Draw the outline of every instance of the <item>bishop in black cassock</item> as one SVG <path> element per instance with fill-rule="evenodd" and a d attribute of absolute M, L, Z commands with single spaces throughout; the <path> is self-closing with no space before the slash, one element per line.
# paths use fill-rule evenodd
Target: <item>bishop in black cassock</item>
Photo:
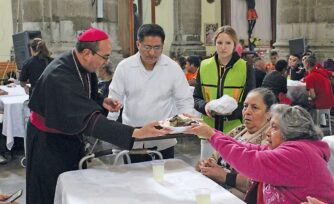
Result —
<path fill-rule="evenodd" d="M 154 121 L 140 129 L 136 129 L 113 121 L 107 120 L 101 113 L 104 107 L 111 111 L 117 111 L 120 107 L 120 102 L 110 99 L 101 97 L 98 93 L 97 84 L 96 69 L 105 64 L 111 53 L 111 44 L 106 33 L 104 31 L 94 28 L 90 28 L 83 33 L 78 39 L 76 48 L 59 56 L 50 63 L 37 82 L 34 90 L 30 99 L 29 106 L 31 113 L 27 131 L 27 166 L 26 170 L 27 186 L 27 204 L 49 204 L 53 203 L 56 184 L 58 176 L 64 172 L 78 169 L 78 163 L 84 153 L 83 134 L 95 137 L 113 144 L 125 149 L 131 149 L 135 138 L 140 138 L 161 135 L 168 133 L 168 130 L 158 130 L 153 127 L 158 124 Z"/>

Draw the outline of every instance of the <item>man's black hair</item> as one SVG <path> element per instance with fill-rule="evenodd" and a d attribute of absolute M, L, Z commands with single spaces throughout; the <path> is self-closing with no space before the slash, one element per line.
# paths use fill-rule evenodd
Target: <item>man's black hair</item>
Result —
<path fill-rule="evenodd" d="M 157 24 L 143 24 L 143 25 L 139 27 L 137 34 L 137 39 L 141 42 L 143 41 L 145 37 L 150 36 L 157 36 L 161 38 L 163 44 L 165 39 L 165 34 L 163 29 L 162 28 L 162 27 Z"/>
<path fill-rule="evenodd" d="M 287 69 L 288 65 L 288 62 L 285 60 L 278 60 L 275 66 L 275 69 L 280 72 L 282 72 L 282 71 Z"/>

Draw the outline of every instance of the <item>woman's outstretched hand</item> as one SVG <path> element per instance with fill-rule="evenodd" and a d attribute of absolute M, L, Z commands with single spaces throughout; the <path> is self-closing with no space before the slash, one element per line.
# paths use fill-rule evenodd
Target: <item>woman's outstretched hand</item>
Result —
<path fill-rule="evenodd" d="M 207 125 L 207 124 L 201 122 L 198 124 L 192 124 L 192 126 L 186 129 L 187 130 L 183 133 L 190 134 L 194 134 L 200 137 L 203 137 L 207 139 L 211 138 L 215 133 L 214 129 Z"/>

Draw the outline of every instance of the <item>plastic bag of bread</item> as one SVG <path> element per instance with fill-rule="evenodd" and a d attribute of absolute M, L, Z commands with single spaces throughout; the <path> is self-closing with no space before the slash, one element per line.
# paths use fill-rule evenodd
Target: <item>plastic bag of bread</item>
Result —
<path fill-rule="evenodd" d="M 208 108 L 211 113 L 211 115 L 231 115 L 234 110 L 238 107 L 238 105 L 237 101 L 233 98 L 227 95 L 223 95 L 221 98 L 213 100 L 208 103 Z"/>

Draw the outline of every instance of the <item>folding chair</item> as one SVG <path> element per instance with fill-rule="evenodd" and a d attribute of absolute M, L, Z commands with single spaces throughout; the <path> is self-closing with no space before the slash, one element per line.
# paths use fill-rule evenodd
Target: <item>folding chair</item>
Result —
<path fill-rule="evenodd" d="M 115 157 L 115 159 L 113 163 L 113 165 L 117 165 L 119 160 L 119 159 L 124 157 L 127 163 L 127 164 L 131 164 L 130 154 L 145 154 L 154 155 L 158 156 L 159 159 L 163 159 L 162 155 L 159 151 L 150 149 L 140 149 L 126 150 L 122 150 L 118 148 L 109 149 L 96 152 L 93 151 L 96 147 L 96 146 L 99 141 L 100 140 L 96 139 L 92 147 L 88 152 L 86 156 L 85 156 L 80 160 L 78 168 L 83 169 L 85 163 L 90 160 L 94 158 L 102 157 L 103 156 L 110 155 L 111 157 Z"/>
<path fill-rule="evenodd" d="M 28 107 L 29 100 L 27 100 L 23 102 L 22 112 L 24 131 L 25 132 L 24 139 L 24 155 L 20 162 L 22 167 L 26 167 L 26 145 L 27 129 L 27 124 L 29 120 L 30 113 L 30 109 Z"/>
<path fill-rule="evenodd" d="M 330 109 L 314 109 L 313 112 L 313 118 L 316 125 L 320 126 L 322 130 L 325 131 L 329 131 L 329 135 L 331 135 L 332 134 L 331 121 Z M 325 119 L 326 124 L 325 126 L 321 126 L 322 125 L 321 120 L 323 116 Z M 327 122 L 328 120 L 328 124 Z"/>
<path fill-rule="evenodd" d="M 99 141 L 100 140 L 96 139 L 92 147 L 88 152 L 80 161 L 78 165 L 79 169 L 83 169 L 84 164 L 88 161 L 94 158 L 97 158 L 103 156 L 109 155 L 116 158 L 115 159 L 112 165 L 117 165 L 118 162 L 120 158 L 124 158 L 126 163 L 129 164 L 131 163 L 130 155 L 135 155 L 141 154 L 139 155 L 147 154 L 151 156 L 153 161 L 155 159 L 154 156 L 158 156 L 158 159 L 163 159 L 163 157 L 161 153 L 155 149 L 148 149 L 144 148 L 142 149 L 122 150 L 115 146 L 116 148 L 109 149 L 97 152 L 94 152 L 96 146 Z M 161 137 L 152 138 L 147 138 L 136 140 L 137 141 L 159 140 L 164 139 L 180 138 L 184 137 L 188 138 L 190 136 L 197 137 L 196 135 L 182 134 L 172 134 Z M 90 148 L 89 146 L 88 149 Z"/>

